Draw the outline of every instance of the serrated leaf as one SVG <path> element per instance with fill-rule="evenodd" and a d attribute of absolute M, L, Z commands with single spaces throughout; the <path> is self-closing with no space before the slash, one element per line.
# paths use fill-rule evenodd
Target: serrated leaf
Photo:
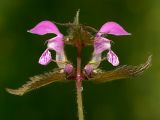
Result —
<path fill-rule="evenodd" d="M 28 92 L 39 88 L 55 82 L 64 82 L 65 80 L 65 75 L 64 73 L 60 73 L 60 71 L 56 69 L 53 69 L 55 70 L 46 73 L 34 76 L 30 78 L 30 81 L 29 81 L 25 84 L 24 85 L 17 89 L 13 89 L 7 88 L 6 90 L 10 93 L 15 95 L 19 95 L 21 96 Z"/>
<path fill-rule="evenodd" d="M 98 73 L 94 75 L 92 76 L 94 77 L 89 80 L 99 83 L 102 83 L 114 80 L 129 78 L 134 77 L 140 75 L 151 66 L 152 56 L 149 56 L 147 61 L 143 64 L 142 64 L 135 66 L 130 65 L 126 65 L 119 67 L 114 70 L 104 72 Z"/>

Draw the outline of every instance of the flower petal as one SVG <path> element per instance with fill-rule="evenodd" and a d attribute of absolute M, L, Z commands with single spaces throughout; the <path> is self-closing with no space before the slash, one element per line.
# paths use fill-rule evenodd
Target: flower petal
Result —
<path fill-rule="evenodd" d="M 66 64 L 64 68 L 64 72 L 68 74 L 71 74 L 73 71 L 73 66 L 70 64 Z"/>
<path fill-rule="evenodd" d="M 55 50 L 57 52 L 61 52 L 63 49 L 64 48 L 63 35 L 59 35 L 49 40 L 48 41 L 48 45 L 47 43 L 48 49 L 53 50 Z"/>
<path fill-rule="evenodd" d="M 89 76 L 93 73 L 93 66 L 91 64 L 87 64 L 84 68 L 85 73 Z"/>
<path fill-rule="evenodd" d="M 28 31 L 29 32 L 34 34 L 43 35 L 50 33 L 52 33 L 57 34 L 55 35 L 61 34 L 56 25 L 53 23 L 49 21 L 43 21 L 41 22 L 35 26 L 35 27 Z"/>
<path fill-rule="evenodd" d="M 94 43 L 94 52 L 95 54 L 99 54 L 106 50 L 109 50 L 111 47 L 110 40 L 107 39 L 103 37 L 96 37 Z"/>
<path fill-rule="evenodd" d="M 44 65 L 46 65 L 50 63 L 52 59 L 50 51 L 47 49 L 42 53 L 42 54 L 39 60 L 39 64 Z"/>
<path fill-rule="evenodd" d="M 120 65 L 119 64 L 119 60 L 117 55 L 111 50 L 107 53 L 107 57 L 108 61 L 109 62 L 114 66 Z"/>
<path fill-rule="evenodd" d="M 56 58 L 57 64 L 59 68 L 65 68 L 66 62 L 65 64 L 66 60 L 66 57 L 63 50 L 60 52 L 56 52 Z"/>
<path fill-rule="evenodd" d="M 104 24 L 101 28 L 97 34 L 98 35 L 102 35 L 103 33 L 110 34 L 118 36 L 123 35 L 131 35 L 131 34 L 124 30 L 120 25 L 115 22 L 108 22 Z"/>
<path fill-rule="evenodd" d="M 89 63 L 90 64 L 92 64 L 93 69 L 94 69 L 98 68 L 101 62 L 101 58 L 102 60 L 101 55 L 102 54 L 96 54 L 94 52 L 91 60 Z"/>

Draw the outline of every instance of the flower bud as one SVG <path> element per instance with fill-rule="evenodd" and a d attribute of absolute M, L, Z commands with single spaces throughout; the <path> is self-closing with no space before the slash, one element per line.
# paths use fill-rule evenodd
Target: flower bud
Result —
<path fill-rule="evenodd" d="M 70 64 L 66 64 L 64 68 L 64 72 L 67 74 L 71 74 L 73 71 L 73 66 Z"/>
<path fill-rule="evenodd" d="M 87 64 L 84 69 L 86 74 L 89 76 L 93 73 L 93 66 L 91 64 Z"/>

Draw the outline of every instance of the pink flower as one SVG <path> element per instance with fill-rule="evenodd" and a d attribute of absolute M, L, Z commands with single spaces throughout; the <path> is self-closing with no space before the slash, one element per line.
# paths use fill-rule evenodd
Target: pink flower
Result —
<path fill-rule="evenodd" d="M 45 65 L 49 64 L 52 60 L 51 54 L 49 50 L 53 50 L 57 53 L 56 54 L 57 57 L 56 57 L 58 61 L 65 60 L 64 49 L 63 34 L 61 34 L 56 25 L 53 23 L 49 21 L 43 21 L 41 22 L 35 26 L 35 27 L 28 31 L 29 32 L 34 34 L 43 35 L 47 34 L 52 33 L 56 35 L 57 35 L 57 36 L 48 40 L 47 48 L 42 54 L 39 60 L 39 64 L 44 65 Z M 64 67 L 64 65 L 59 65 L 59 63 L 57 63 L 59 67 Z"/>
<path fill-rule="evenodd" d="M 106 22 L 100 29 L 97 33 L 94 39 L 94 49 L 91 61 L 88 63 L 84 69 L 88 75 L 94 71 L 92 70 L 91 72 L 91 65 L 93 69 L 97 69 L 103 59 L 101 58 L 102 52 L 109 50 L 108 51 L 107 56 L 106 58 L 110 64 L 111 63 L 114 67 L 115 66 L 119 65 L 119 61 L 118 57 L 111 49 L 111 40 L 108 39 L 102 36 L 105 34 L 105 35 L 109 34 L 117 36 L 127 35 L 131 35 L 131 34 L 127 32 L 118 24 L 114 22 Z"/>

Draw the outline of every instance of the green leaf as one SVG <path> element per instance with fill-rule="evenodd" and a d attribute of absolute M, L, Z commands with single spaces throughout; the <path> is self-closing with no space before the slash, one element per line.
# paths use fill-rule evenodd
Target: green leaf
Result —
<path fill-rule="evenodd" d="M 29 81 L 25 84 L 19 88 L 17 89 L 13 89 L 7 88 L 6 90 L 10 93 L 12 94 L 21 96 L 28 92 L 39 88 L 55 82 L 65 82 L 65 75 L 64 73 L 60 73 L 60 70 L 54 69 L 55 70 L 46 73 L 34 76 L 30 78 L 30 81 Z"/>
<path fill-rule="evenodd" d="M 141 75 L 141 74 L 151 66 L 152 56 L 149 56 L 147 61 L 144 63 L 136 66 L 128 65 L 124 65 L 115 69 L 115 70 L 108 71 L 99 73 L 93 75 L 93 78 L 88 79 L 90 80 L 98 83 L 102 83 L 114 80 L 129 78 Z"/>

